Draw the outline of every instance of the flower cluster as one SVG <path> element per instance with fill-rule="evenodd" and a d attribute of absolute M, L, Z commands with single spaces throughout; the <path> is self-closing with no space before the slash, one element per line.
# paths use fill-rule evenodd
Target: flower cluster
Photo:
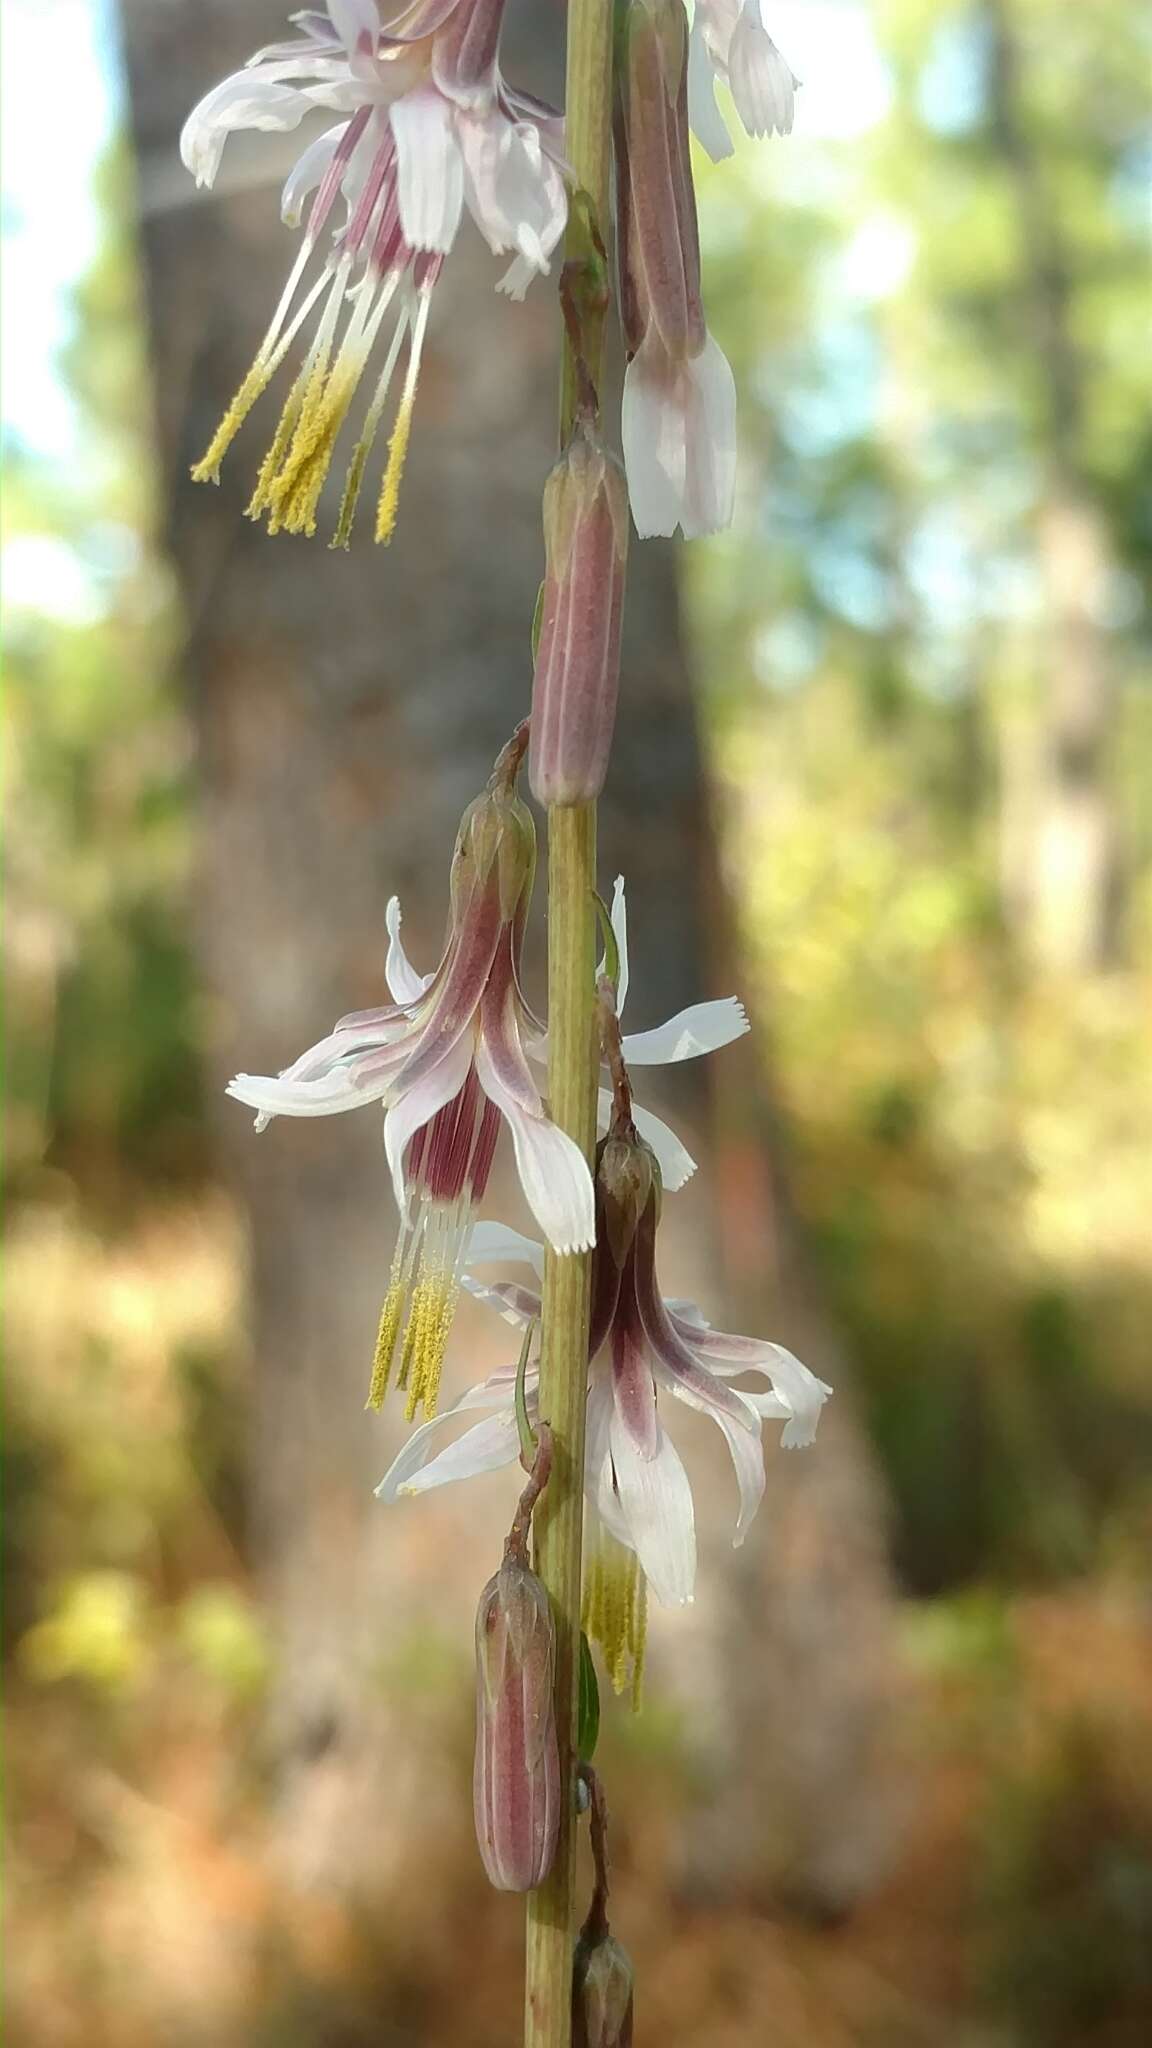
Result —
<path fill-rule="evenodd" d="M 414 0 L 381 12 L 377 0 L 328 0 L 326 7 L 293 16 L 297 35 L 263 49 L 201 99 L 182 130 L 181 155 L 201 186 L 215 181 L 228 135 L 238 130 L 291 131 L 319 110 L 340 118 L 304 148 L 282 188 L 282 218 L 304 231 L 296 260 L 251 367 L 192 475 L 218 482 L 221 462 L 250 412 L 300 342 L 300 354 L 246 509 L 272 532 L 315 533 L 323 485 L 371 365 L 375 373 L 349 455 L 331 542 L 346 548 L 375 441 L 400 381 L 377 498 L 375 538 L 387 542 L 394 529 L 433 292 L 466 210 L 495 254 L 512 256 L 499 288 L 518 298 L 549 266 L 567 221 L 569 178 L 560 113 L 505 81 L 498 52 L 506 0 Z M 728 87 L 741 125 L 753 137 L 791 131 L 796 80 L 762 24 L 761 0 L 696 0 L 690 34 L 682 0 L 626 0 L 622 7 L 615 130 L 619 286 L 628 363 L 621 427 L 632 512 L 640 535 L 713 532 L 731 519 L 736 463 L 735 396 L 730 367 L 704 325 L 688 127 L 715 159 L 733 147 L 714 93 L 718 79 Z"/>
<path fill-rule="evenodd" d="M 282 216 L 296 227 L 310 203 L 301 248 L 256 358 L 193 476 L 214 481 L 234 436 L 315 312 L 310 341 L 284 404 L 247 510 L 271 530 L 312 534 L 327 470 L 371 360 L 382 359 L 350 458 L 333 543 L 347 546 L 365 472 L 405 346 L 407 360 L 377 506 L 376 538 L 388 540 L 394 524 L 432 295 L 466 207 L 494 253 L 513 255 L 500 287 L 519 298 L 535 275 L 546 272 L 567 218 L 560 120 L 554 111 L 505 83 L 497 55 L 505 0 L 413 0 L 384 31 L 375 0 L 329 0 L 325 9 L 295 16 L 299 37 L 264 49 L 202 99 L 181 135 L 181 156 L 200 184 L 213 184 L 228 134 L 238 129 L 291 130 L 318 108 L 343 118 L 305 148 L 282 189 Z"/>
<path fill-rule="evenodd" d="M 714 1329 L 694 1303 L 664 1296 L 656 1272 L 662 1202 L 695 1168 L 673 1131 L 634 1101 L 630 1070 L 694 1058 L 730 1044 L 749 1027 L 736 999 L 696 1004 L 654 1029 L 621 1034 L 630 970 L 623 881 L 602 913 L 606 953 L 591 989 L 592 816 L 561 837 L 558 813 L 595 804 L 608 767 L 618 688 L 629 511 L 639 535 L 708 534 L 731 519 L 737 469 L 733 373 L 705 321 L 689 132 L 717 159 L 733 147 L 715 95 L 720 81 L 749 135 L 790 132 L 796 81 L 764 27 L 760 0 L 695 0 L 690 24 L 683 0 L 616 0 L 613 106 L 618 297 L 626 359 L 621 418 L 622 468 L 605 439 L 598 387 L 606 300 L 606 179 L 589 160 L 584 175 L 603 186 L 594 204 L 567 166 L 561 116 L 507 84 L 499 61 L 504 0 L 327 0 L 201 101 L 184 127 L 181 153 L 201 184 L 212 185 L 228 135 L 241 127 L 290 132 L 318 109 L 338 119 L 304 148 L 283 187 L 283 218 L 304 229 L 299 252 L 254 362 L 194 475 L 211 481 L 247 415 L 300 345 L 248 510 L 275 531 L 312 534 L 338 442 L 358 414 L 332 544 L 347 545 L 377 436 L 400 381 L 376 503 L 376 539 L 392 534 L 434 289 L 467 211 L 493 252 L 511 259 L 500 286 L 516 299 L 549 267 L 574 205 L 561 293 L 569 341 L 563 448 L 544 492 L 545 570 L 538 608 L 532 717 L 516 731 L 459 826 L 449 875 L 447 931 L 438 965 L 425 975 L 407 957 L 396 898 L 386 908 L 388 1003 L 344 1018 L 278 1075 L 237 1074 L 228 1089 L 265 1127 L 274 1117 L 331 1115 L 378 1103 L 399 1223 L 374 1356 L 368 1405 L 379 1407 L 392 1381 L 423 1415 L 376 1491 L 384 1502 L 521 1461 L 529 1472 L 499 1569 L 484 1589 L 477 1617 L 476 1830 L 487 1873 L 501 1890 L 533 1889 L 565 1864 L 575 1769 L 567 1679 L 580 1649 L 580 1782 L 589 1806 L 597 1889 L 573 1960 L 573 2039 L 626 2048 L 633 2028 L 631 1963 L 609 1931 L 605 1804 L 584 1736 L 584 1681 L 593 1659 L 574 1627 L 580 1518 L 550 1511 L 533 1570 L 527 1541 L 537 1499 L 580 1506 L 579 1415 L 585 1413 L 583 1624 L 616 1688 L 640 1696 L 649 1588 L 666 1605 L 693 1598 L 696 1518 L 686 1470 L 665 1424 L 674 1403 L 711 1417 L 726 1441 L 738 1482 L 737 1545 L 764 1495 L 763 1422 L 780 1421 L 784 1447 L 810 1444 L 830 1389 L 782 1346 Z M 551 909 L 563 908 L 556 1049 L 583 1041 L 596 994 L 602 1081 L 594 1162 L 554 1120 L 543 1088 L 550 1028 L 524 994 L 523 953 L 536 867 L 536 828 L 516 786 L 530 744 L 529 779 L 554 828 Z M 439 1411 L 441 1377 L 462 1287 L 522 1332 L 521 1356 Z M 545 1247 L 480 1216 L 503 1130 L 509 1131 L 523 1195 L 549 1247 L 546 1372 L 535 1339 L 544 1308 Z M 555 1260 L 590 1255 L 589 1324 L 553 1319 Z M 480 1266 L 526 1263 L 532 1283 L 479 1277 Z M 607 7 L 587 15 L 606 66 Z M 548 1546 L 558 1528 L 567 1561 L 549 1577 Z"/>

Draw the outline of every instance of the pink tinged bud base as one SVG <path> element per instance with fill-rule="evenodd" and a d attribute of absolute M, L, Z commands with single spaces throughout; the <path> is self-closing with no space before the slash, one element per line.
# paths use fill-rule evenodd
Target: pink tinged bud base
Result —
<path fill-rule="evenodd" d="M 476 1622 L 477 1720 L 474 1783 L 474 1807 L 477 1841 L 489 1880 L 498 1890 L 526 1891 L 540 1884 L 549 1872 L 555 1854 L 559 1814 L 559 1757 L 553 1700 L 555 1635 L 548 1599 L 541 1583 L 526 1566 L 507 1560 L 481 1593 Z"/>
<path fill-rule="evenodd" d="M 627 491 L 621 467 L 590 433 L 580 428 L 547 481 L 544 500 L 546 563 L 541 627 L 534 679 L 528 778 L 534 795 L 545 806 L 593 801 L 603 788 L 612 742 L 617 702 L 628 527 Z"/>

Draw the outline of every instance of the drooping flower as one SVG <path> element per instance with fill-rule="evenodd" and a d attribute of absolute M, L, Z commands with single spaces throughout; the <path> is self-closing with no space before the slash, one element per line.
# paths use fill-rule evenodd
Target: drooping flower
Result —
<path fill-rule="evenodd" d="M 681 0 L 629 0 L 622 26 L 616 84 L 615 138 L 620 309 L 628 356 L 622 406 L 622 438 L 633 518 L 640 536 L 671 535 L 679 525 L 689 539 L 729 525 L 734 501 L 736 458 L 736 399 L 731 367 L 705 325 L 701 298 L 700 251 L 688 136 L 688 29 Z"/>
<path fill-rule="evenodd" d="M 259 1131 L 277 1115 L 319 1117 L 384 1102 L 384 1141 L 401 1220 L 380 1324 L 369 1401 L 375 1407 L 383 1400 L 398 1346 L 409 1420 L 421 1402 L 433 1414 L 471 1226 L 487 1187 L 502 1123 L 510 1129 L 523 1193 L 548 1241 L 561 1253 L 588 1248 L 594 1237 L 594 1191 L 581 1151 L 549 1118 L 530 1059 L 539 1071 L 547 1054 L 547 1031 L 523 996 L 520 978 L 523 939 L 535 868 L 535 827 L 513 786 L 527 740 L 523 728 L 499 759 L 487 792 L 464 813 L 452 862 L 448 932 L 442 959 L 432 976 L 421 975 L 404 952 L 398 898 L 387 905 L 389 1006 L 347 1016 L 278 1076 L 236 1075 L 227 1093 L 256 1110 Z M 673 1064 L 725 1045 L 748 1030 L 747 1017 L 735 998 L 696 1005 L 624 1043 L 636 1064 Z M 659 1154 L 668 1186 L 680 1187 L 696 1168 L 690 1155 L 662 1119 L 637 1108 L 636 1121 Z M 617 881 L 611 913 L 619 957 L 621 1005 L 628 986 L 627 922 L 622 880 Z M 610 1109 L 611 1095 L 601 1091 L 601 1117 Z"/>
<path fill-rule="evenodd" d="M 487 791 L 464 813 L 451 869 L 449 928 L 440 964 L 428 978 L 417 974 L 403 950 L 397 899 L 388 905 L 389 952 L 385 969 L 393 1004 L 342 1018 L 332 1032 L 276 1078 L 240 1074 L 227 1092 L 258 1111 L 257 1129 L 277 1115 L 322 1116 L 384 1101 L 384 1141 L 402 1222 L 380 1327 L 370 1402 L 378 1406 L 403 1332 L 400 1382 L 407 1387 L 410 1416 L 420 1400 L 433 1412 L 470 1223 L 487 1184 L 501 1121 L 511 1130 L 523 1192 L 538 1222 L 557 1252 L 590 1247 L 595 1226 L 589 1170 L 580 1149 L 550 1119 L 525 1054 L 525 1042 L 543 1034 L 520 993 L 520 956 L 535 867 L 535 830 L 514 788 L 527 736 L 523 728 L 499 759 Z"/>
<path fill-rule="evenodd" d="M 269 384 L 318 306 L 318 316 L 259 474 L 248 514 L 267 517 L 269 531 L 314 532 L 320 495 L 339 437 L 389 318 L 391 326 L 374 388 L 351 453 L 333 544 L 347 545 L 362 481 L 406 342 L 407 361 L 377 508 L 376 538 L 387 541 L 393 529 L 432 294 L 466 206 L 494 252 L 513 254 L 501 288 L 521 297 L 533 276 L 546 270 L 567 218 L 560 119 L 551 109 L 506 85 L 499 68 L 498 45 L 505 0 L 414 0 L 383 31 L 375 0 L 328 0 L 327 8 L 294 16 L 299 37 L 267 47 L 205 97 L 189 117 L 181 138 L 181 156 L 200 184 L 213 183 L 228 134 L 240 128 L 289 131 L 319 107 L 344 117 L 303 151 L 283 188 L 282 217 L 296 227 L 312 194 L 302 247 L 251 368 L 193 476 L 214 482 L 234 435 Z"/>
<path fill-rule="evenodd" d="M 739 121 L 750 136 L 788 135 L 793 127 L 797 81 L 763 24 L 762 0 L 695 0 L 688 61 L 688 110 L 691 129 L 714 162 L 730 156 L 733 148 L 728 129 L 715 100 L 715 84 L 718 79 L 729 86 Z"/>
<path fill-rule="evenodd" d="M 665 1300 L 659 1290 L 654 1266 L 661 1180 L 654 1155 L 637 1134 L 615 1129 L 600 1146 L 596 1179 L 597 1240 L 593 1263 L 584 1493 L 589 1507 L 585 1627 L 602 1644 L 610 1674 L 618 1687 L 633 1677 L 643 1655 L 645 1581 L 662 1604 L 682 1604 L 692 1598 L 695 1573 L 695 1515 L 687 1474 L 664 1424 L 660 1396 L 668 1396 L 713 1418 L 729 1444 L 738 1483 L 739 1509 L 734 1541 L 740 1545 L 765 1489 L 761 1428 L 764 1419 L 781 1419 L 785 1448 L 811 1444 L 829 1388 L 781 1345 L 714 1330 L 691 1301 Z M 519 1449 L 515 1408 L 516 1368 L 507 1366 L 469 1390 L 450 1408 L 414 1431 L 376 1491 L 385 1502 L 515 1463 Z M 468 1267 L 499 1261 L 521 1261 L 533 1268 L 539 1284 L 481 1283 L 468 1271 L 464 1285 L 512 1324 L 523 1328 L 541 1315 L 542 1248 L 514 1231 L 483 1222 L 472 1231 Z M 444 1423 L 477 1410 L 490 1411 L 444 1449 L 436 1450 Z M 525 1382 L 528 1412 L 534 1420 L 538 1404 L 538 1366 L 528 1366 Z M 736 1379 L 766 1382 L 766 1387 L 735 1386 Z"/>

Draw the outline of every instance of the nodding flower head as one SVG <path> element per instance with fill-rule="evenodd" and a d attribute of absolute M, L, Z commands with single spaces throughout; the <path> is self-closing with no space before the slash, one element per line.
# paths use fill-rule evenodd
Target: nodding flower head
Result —
<path fill-rule="evenodd" d="M 326 9 L 296 16 L 299 36 L 263 50 L 201 100 L 184 126 L 180 152 L 201 185 L 213 183 L 228 134 L 238 129 L 291 130 L 318 107 L 343 118 L 303 150 L 283 187 L 282 217 L 295 228 L 310 201 L 302 246 L 256 357 L 193 476 L 199 481 L 218 481 L 221 462 L 237 432 L 303 335 L 307 337 L 248 506 L 249 516 L 266 519 L 269 531 L 313 534 L 327 472 L 370 363 L 379 364 L 349 459 L 332 545 L 347 546 L 365 473 L 406 352 L 377 506 L 376 539 L 387 542 L 393 532 L 433 291 L 467 205 L 493 252 L 513 254 L 502 288 L 520 297 L 533 276 L 546 271 L 567 217 L 560 120 L 553 111 L 507 86 L 499 69 L 498 45 L 505 0 L 415 0 L 383 29 L 375 0 L 330 0 Z"/>
<path fill-rule="evenodd" d="M 594 1206 L 589 1170 L 580 1149 L 550 1119 L 527 1056 L 544 1042 L 544 1026 L 530 1011 L 520 987 L 520 956 L 535 867 L 535 836 L 531 816 L 516 794 L 515 777 L 527 738 L 523 729 L 501 757 L 488 789 L 464 813 L 452 858 L 448 934 L 440 963 L 433 975 L 421 977 L 403 952 L 397 899 L 388 904 L 390 1006 L 343 1017 L 331 1033 L 276 1078 L 239 1074 L 228 1092 L 257 1110 L 259 1128 L 276 1115 L 324 1115 L 382 1100 L 386 1106 L 383 1137 L 402 1221 L 377 1344 L 370 1401 L 381 1401 L 398 1350 L 410 1416 L 419 1402 L 433 1413 L 470 1225 L 486 1187 L 501 1123 L 511 1130 L 523 1191 L 549 1241 L 560 1253 L 588 1248 L 593 1240 Z"/>

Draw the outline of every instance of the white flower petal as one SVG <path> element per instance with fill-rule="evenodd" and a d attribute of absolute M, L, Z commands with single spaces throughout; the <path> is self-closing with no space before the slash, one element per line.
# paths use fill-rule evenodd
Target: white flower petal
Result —
<path fill-rule="evenodd" d="M 393 896 L 388 903 L 386 911 L 386 926 L 389 942 L 385 966 L 385 975 L 388 987 L 395 1002 L 408 1004 L 416 1001 L 424 992 L 433 976 L 421 976 L 408 960 L 400 935 L 402 920 L 398 896 Z"/>
<path fill-rule="evenodd" d="M 671 536 L 680 522 L 685 492 L 685 438 L 682 405 L 677 401 L 676 386 L 657 352 L 645 343 L 626 367 L 621 409 L 621 434 L 631 510 L 640 537 Z"/>
<path fill-rule="evenodd" d="M 476 1065 L 481 1087 L 505 1118 L 513 1137 L 517 1167 L 525 1197 L 549 1243 L 562 1254 L 591 1248 L 595 1235 L 594 1199 L 591 1175 L 580 1148 L 545 1115 L 537 1116 L 527 1113 L 504 1086 L 481 1037 L 476 1047 Z"/>
<path fill-rule="evenodd" d="M 747 0 L 731 38 L 728 51 L 728 80 L 738 115 L 747 133 L 758 138 L 778 132 L 781 136 L 791 133 L 794 121 L 796 80 L 783 57 L 763 27 L 759 0 Z"/>
<path fill-rule="evenodd" d="M 448 102 L 432 88 L 420 88 L 403 95 L 391 106 L 390 117 L 396 142 L 399 213 L 404 236 L 411 248 L 446 253 L 453 245 L 460 220 L 464 194 L 464 169 Z"/>
<path fill-rule="evenodd" d="M 731 523 L 734 506 L 737 447 L 736 434 L 736 393 L 733 372 L 722 350 L 709 333 L 700 356 L 687 365 L 684 410 L 686 453 L 684 496 L 680 521 L 686 540 L 721 531 Z"/>
<path fill-rule="evenodd" d="M 283 1115 L 307 1117 L 342 1113 L 383 1097 L 390 1085 L 391 1075 L 385 1072 L 370 1086 L 355 1086 L 346 1067 L 338 1067 L 314 1080 L 302 1081 L 286 1078 L 238 1074 L 227 1085 L 226 1094 L 258 1111 L 261 1118 Z"/>
<path fill-rule="evenodd" d="M 474 1225 L 469 1238 L 466 1259 L 467 1264 L 514 1262 L 529 1264 L 542 1282 L 544 1263 L 544 1251 L 541 1245 L 516 1230 L 494 1221 L 480 1221 Z"/>
<path fill-rule="evenodd" d="M 663 1024 L 648 1031 L 623 1037 L 623 1051 L 629 1066 L 670 1064 L 707 1054 L 733 1042 L 750 1030 L 748 1019 L 738 998 L 729 997 L 690 1006 Z"/>
<path fill-rule="evenodd" d="M 473 1059 L 473 1036 L 467 1029 L 450 1047 L 433 1068 L 399 1094 L 386 1113 L 384 1124 L 384 1142 L 398 1208 L 403 1215 L 407 1209 L 404 1176 L 404 1156 L 412 1137 L 442 1108 L 457 1096 L 467 1080 Z"/>
<path fill-rule="evenodd" d="M 327 0 L 327 11 L 349 59 L 371 55 L 376 51 L 381 25 L 376 0 Z"/>
<path fill-rule="evenodd" d="M 695 1528 L 691 1490 L 682 1462 L 666 1432 L 661 1431 L 661 1442 L 655 1457 L 640 1457 L 619 1418 L 614 1414 L 610 1429 L 611 1452 L 621 1509 L 631 1541 L 657 1599 L 664 1605 L 680 1605 L 692 1600 L 695 1574 Z"/>
<path fill-rule="evenodd" d="M 779 1345 L 773 1344 L 765 1347 L 770 1355 L 764 1362 L 776 1395 L 786 1403 L 792 1414 L 780 1438 L 783 1448 L 806 1447 L 814 1441 L 822 1408 L 833 1389 L 820 1380 L 792 1353 Z"/>
<path fill-rule="evenodd" d="M 297 126 L 312 104 L 304 92 L 284 81 L 300 71 L 299 63 L 287 62 L 267 65 L 262 71 L 244 71 L 231 75 L 209 92 L 190 113 L 182 129 L 179 144 L 181 159 L 201 187 L 213 185 L 228 134 L 246 127 L 271 132 L 287 131 Z"/>
<path fill-rule="evenodd" d="M 663 1367 L 657 1358 L 655 1368 L 659 1384 L 685 1405 L 708 1416 L 723 1432 L 731 1455 L 739 1489 L 739 1508 L 733 1547 L 739 1547 L 763 1497 L 765 1489 L 765 1472 L 760 1432 L 740 1425 L 719 1403 L 714 1403 Z M 759 1417 L 763 1412 L 750 1395 L 740 1393 L 738 1397 L 749 1414 Z M 724 1389 L 726 1399 L 733 1390 Z"/>
<path fill-rule="evenodd" d="M 342 122 L 330 128 L 307 147 L 296 161 L 283 187 L 281 198 L 281 217 L 286 226 L 297 227 L 300 222 L 304 200 L 321 182 L 330 165 L 347 125 Z"/>
<path fill-rule="evenodd" d="M 634 1102 L 632 1112 L 637 1131 L 654 1152 L 660 1168 L 663 1185 L 667 1192 L 674 1192 L 686 1184 L 696 1170 L 696 1162 L 670 1127 L 654 1114 Z M 610 1093 L 601 1090 L 599 1101 L 602 1130 L 606 1130 L 611 1116 L 612 1100 Z"/>
<path fill-rule="evenodd" d="M 629 988 L 629 965 L 626 904 L 624 877 L 616 876 L 610 913 L 610 921 L 617 948 L 619 964 L 616 992 L 616 1007 L 618 1020 L 622 1016 Z M 598 970 L 601 975 L 605 970 L 605 962 L 602 958 Z"/>
<path fill-rule="evenodd" d="M 699 7 L 693 20 L 689 43 L 687 77 L 688 117 L 692 131 L 713 162 L 721 161 L 734 154 L 733 144 L 715 98 L 715 74 L 704 40 L 701 15 Z"/>
<path fill-rule="evenodd" d="M 450 1412 L 421 1425 L 408 1439 L 376 1490 L 376 1497 L 389 1504 L 402 1493 L 414 1495 L 454 1481 L 472 1477 L 516 1462 L 519 1456 L 519 1441 L 514 1411 L 510 1406 L 507 1412 L 487 1417 L 431 1458 L 431 1434 L 451 1418 Z"/>

